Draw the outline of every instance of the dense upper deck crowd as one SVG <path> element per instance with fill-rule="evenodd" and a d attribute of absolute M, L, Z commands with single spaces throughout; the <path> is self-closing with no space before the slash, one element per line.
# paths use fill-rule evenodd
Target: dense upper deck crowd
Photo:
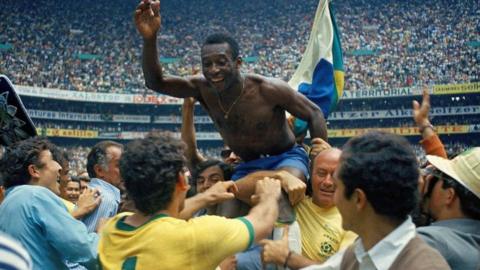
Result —
<path fill-rule="evenodd" d="M 30 85 L 91 92 L 130 93 L 145 92 L 141 67 L 141 37 L 136 33 L 132 20 L 132 11 L 138 2 L 131 0 L 112 3 L 103 0 L 97 1 L 23 1 L 4 0 L 0 12 L 0 72 L 10 77 L 15 84 Z M 401 87 L 415 85 L 471 82 L 480 80 L 478 67 L 479 59 L 480 23 L 479 2 L 474 0 L 456 1 L 438 1 L 348 0 L 332 2 L 342 34 L 346 75 L 346 89 L 352 90 L 374 88 Z M 309 36 L 317 1 L 309 0 L 292 1 L 288 0 L 243 1 L 207 0 L 200 2 L 177 0 L 173 1 L 162 1 L 162 28 L 159 39 L 160 57 L 164 58 L 167 73 L 185 75 L 197 73 L 200 69 L 199 50 L 204 38 L 212 32 L 229 32 L 240 41 L 241 55 L 249 61 L 244 67 L 244 72 L 253 72 L 289 80 L 300 60 Z"/>

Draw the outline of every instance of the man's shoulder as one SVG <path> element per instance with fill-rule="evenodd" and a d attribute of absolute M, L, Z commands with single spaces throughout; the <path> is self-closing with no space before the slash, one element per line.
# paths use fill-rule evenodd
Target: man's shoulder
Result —
<path fill-rule="evenodd" d="M 213 228 L 216 227 L 231 227 L 242 226 L 246 225 L 247 227 L 251 226 L 251 223 L 244 217 L 232 218 L 228 218 L 220 216 L 212 215 L 206 215 L 202 216 L 190 219 L 187 223 L 188 224 L 192 226 L 198 226 L 203 227 L 205 226 Z"/>
<path fill-rule="evenodd" d="M 248 82 L 261 86 L 261 89 L 266 88 L 279 86 L 277 85 L 284 85 L 287 83 L 286 82 L 282 80 L 277 78 L 264 76 L 259 74 L 245 74 L 245 80 Z"/>
<path fill-rule="evenodd" d="M 101 179 L 95 178 L 96 179 L 92 179 L 91 184 L 90 182 L 89 187 L 98 189 L 99 190 L 101 195 L 102 195 L 102 200 L 106 199 L 109 200 L 117 200 L 120 195 L 120 190 L 116 187 L 109 183 Z"/>
<path fill-rule="evenodd" d="M 41 186 L 29 185 L 22 185 L 20 186 L 14 187 L 11 192 L 10 191 L 8 195 L 13 196 L 18 196 L 23 198 L 27 201 L 32 201 L 39 198 L 44 199 L 49 198 L 54 199 L 58 199 L 59 203 L 60 202 L 60 198 L 47 188 Z"/>
<path fill-rule="evenodd" d="M 442 255 L 435 249 L 430 246 L 424 241 L 420 237 L 416 236 L 410 241 L 398 257 L 392 266 L 392 269 L 450 269 L 447 263 Z"/>

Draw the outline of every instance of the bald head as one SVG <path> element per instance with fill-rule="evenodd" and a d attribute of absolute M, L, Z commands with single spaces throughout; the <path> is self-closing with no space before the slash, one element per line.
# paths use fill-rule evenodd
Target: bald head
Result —
<path fill-rule="evenodd" d="M 313 203 L 320 207 L 325 208 L 330 208 L 334 206 L 333 196 L 336 188 L 333 181 L 332 177 L 339 163 L 342 151 L 337 148 L 331 148 L 323 151 L 318 154 L 314 159 L 312 163 L 311 175 L 312 195 L 312 199 Z"/>
<path fill-rule="evenodd" d="M 340 149 L 336 148 L 330 148 L 325 150 L 324 150 L 321 152 L 316 156 L 315 157 L 313 161 L 314 167 L 317 162 L 320 162 L 325 159 L 336 159 L 338 164 L 342 152 Z"/>

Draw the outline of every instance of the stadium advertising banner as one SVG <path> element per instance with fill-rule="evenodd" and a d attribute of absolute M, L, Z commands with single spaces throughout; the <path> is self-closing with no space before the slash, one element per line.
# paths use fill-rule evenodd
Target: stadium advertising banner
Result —
<path fill-rule="evenodd" d="M 166 123 L 170 124 L 173 123 L 178 124 L 182 123 L 182 117 L 180 116 L 172 115 L 170 116 L 154 116 L 153 121 L 153 123 Z M 201 124 L 206 123 L 206 124 L 213 123 L 213 122 L 209 116 L 194 116 L 194 124 L 203 123 Z"/>
<path fill-rule="evenodd" d="M 346 91 L 348 90 L 343 91 L 342 97 L 341 99 L 354 99 L 377 98 L 393 97 L 408 96 L 422 95 L 422 88 L 397 88 L 395 89 L 382 89 L 366 90 Z"/>
<path fill-rule="evenodd" d="M 42 119 L 65 120 L 73 121 L 94 122 L 113 122 L 136 123 L 151 123 L 150 115 L 122 115 L 100 114 L 77 113 L 71 112 L 50 111 L 40 110 L 35 110 L 31 109 L 27 111 L 29 112 L 30 117 L 35 118 Z"/>
<path fill-rule="evenodd" d="M 139 104 L 153 104 L 158 105 L 167 104 L 171 105 L 173 104 L 180 105 L 183 103 L 183 99 L 173 97 L 164 95 L 135 95 L 134 94 L 132 103 Z"/>
<path fill-rule="evenodd" d="M 392 133 L 403 136 L 419 136 L 420 134 L 417 127 L 394 127 L 390 128 L 376 128 L 368 129 L 370 128 L 350 129 L 332 130 L 328 130 L 328 138 L 347 138 L 352 137 L 363 134 L 369 131 L 374 130 L 379 130 Z M 436 126 L 436 130 L 438 134 L 454 134 L 471 133 L 471 125 L 453 125 L 451 126 Z"/>
<path fill-rule="evenodd" d="M 21 96 L 28 96 L 55 99 L 61 99 L 65 100 L 89 102 L 110 103 L 144 104 L 161 105 L 182 105 L 183 99 L 162 95 L 121 94 L 71 91 L 48 88 L 15 85 L 16 89 Z M 344 89 L 341 99 L 347 100 L 354 99 L 378 98 L 412 96 L 418 96 L 422 94 L 422 87 L 405 87 L 407 88 L 383 89 L 363 90 L 349 91 Z M 465 84 L 439 85 L 433 86 L 429 93 L 436 95 L 453 94 L 459 94 L 480 93 L 480 83 L 467 83 Z"/>
<path fill-rule="evenodd" d="M 46 128 L 37 128 L 37 133 L 43 135 L 41 136 L 54 137 L 60 137 L 79 138 L 97 138 L 98 136 L 98 131 L 90 130 L 67 129 Z"/>
<path fill-rule="evenodd" d="M 57 89 L 27 86 L 15 85 L 17 92 L 21 95 L 46 98 L 57 99 L 69 100 L 74 101 L 95 102 L 106 103 L 133 103 L 133 95 L 102 93 L 91 92 L 71 91 Z"/>
<path fill-rule="evenodd" d="M 374 119 L 397 118 L 412 117 L 412 109 L 393 109 L 389 110 L 365 111 L 344 111 L 334 112 L 330 114 L 328 120 L 342 120 L 365 119 Z M 455 107 L 437 107 L 431 108 L 430 115 L 435 116 L 460 115 L 480 114 L 480 106 L 457 106 Z"/>
<path fill-rule="evenodd" d="M 433 88 L 433 94 L 437 95 L 454 94 L 459 94 L 476 93 L 480 93 L 480 83 L 476 82 L 476 83 L 461 84 L 449 85 L 435 85 Z"/>

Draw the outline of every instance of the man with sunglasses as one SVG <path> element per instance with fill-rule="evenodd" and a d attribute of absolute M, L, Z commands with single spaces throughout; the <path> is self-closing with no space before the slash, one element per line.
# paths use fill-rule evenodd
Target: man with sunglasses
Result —
<path fill-rule="evenodd" d="M 448 160 L 437 156 L 427 156 L 428 161 L 432 164 L 433 170 L 426 180 L 424 195 L 424 201 L 428 209 L 428 213 L 435 221 L 429 226 L 417 228 L 417 231 L 421 238 L 443 255 L 452 269 L 477 269 L 480 265 L 480 147 L 476 147 L 462 153 L 452 160 Z"/>

